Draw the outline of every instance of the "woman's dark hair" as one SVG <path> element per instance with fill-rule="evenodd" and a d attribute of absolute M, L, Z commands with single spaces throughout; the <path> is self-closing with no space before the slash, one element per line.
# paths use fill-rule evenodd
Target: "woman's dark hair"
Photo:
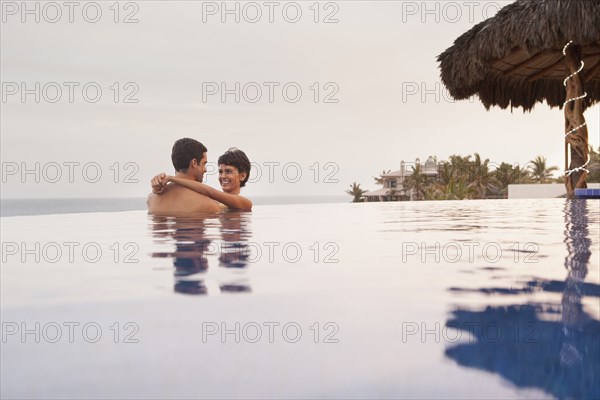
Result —
<path fill-rule="evenodd" d="M 207 150 L 207 149 L 202 143 L 190 138 L 183 138 L 176 141 L 173 146 L 171 158 L 174 167 L 177 172 L 187 172 L 190 162 L 195 158 L 199 163 Z"/>
<path fill-rule="evenodd" d="M 218 162 L 219 165 L 222 164 L 230 165 L 236 167 L 240 173 L 246 173 L 246 177 L 240 182 L 240 187 L 244 187 L 250 176 L 251 164 L 248 158 L 244 152 L 234 147 L 227 150 L 224 154 L 219 157 Z"/>

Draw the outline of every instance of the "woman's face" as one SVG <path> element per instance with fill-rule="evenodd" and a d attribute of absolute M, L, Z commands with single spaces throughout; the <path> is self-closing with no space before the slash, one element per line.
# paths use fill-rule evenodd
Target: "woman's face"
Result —
<path fill-rule="evenodd" d="M 223 191 L 227 193 L 234 194 L 239 194 L 240 192 L 241 182 L 246 176 L 245 172 L 240 174 L 239 170 L 235 167 L 230 165 L 224 164 L 220 164 L 218 169 L 219 177 L 219 182 Z"/>

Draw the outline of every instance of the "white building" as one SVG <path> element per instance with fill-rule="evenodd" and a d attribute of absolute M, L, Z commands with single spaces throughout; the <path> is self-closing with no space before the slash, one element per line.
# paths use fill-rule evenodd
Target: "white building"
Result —
<path fill-rule="evenodd" d="M 383 181 L 383 188 L 367 192 L 362 196 L 366 202 L 390 201 L 413 200 L 413 195 L 412 191 L 404 187 L 404 183 L 407 177 L 413 174 L 415 165 L 420 165 L 422 173 L 435 178 L 438 174 L 438 165 L 436 157 L 430 156 L 423 164 L 418 157 L 414 163 L 401 161 L 399 170 L 393 171 L 382 175 Z"/>

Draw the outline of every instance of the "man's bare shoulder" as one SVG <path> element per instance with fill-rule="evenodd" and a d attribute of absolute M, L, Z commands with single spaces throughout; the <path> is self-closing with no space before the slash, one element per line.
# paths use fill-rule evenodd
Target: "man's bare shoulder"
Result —
<path fill-rule="evenodd" d="M 215 201 L 209 198 L 184 187 L 173 184 L 168 184 L 163 193 L 159 195 L 151 193 L 147 198 L 148 210 L 152 213 L 166 213 L 171 212 L 182 213 L 211 212 L 220 210 Z"/>

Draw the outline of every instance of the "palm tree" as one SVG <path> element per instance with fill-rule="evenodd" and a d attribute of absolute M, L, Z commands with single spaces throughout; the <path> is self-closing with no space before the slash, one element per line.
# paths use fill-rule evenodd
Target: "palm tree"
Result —
<path fill-rule="evenodd" d="M 438 177 L 446 186 L 452 182 L 457 184 L 463 182 L 466 186 L 473 181 L 474 174 L 473 167 L 476 163 L 470 160 L 471 156 L 453 155 L 449 157 L 449 161 L 444 163 Z M 469 197 L 473 191 L 474 190 L 469 190 Z"/>
<path fill-rule="evenodd" d="M 495 190 L 497 186 L 497 183 L 493 175 L 489 169 L 489 158 L 482 162 L 479 153 L 475 153 L 475 160 L 472 164 L 470 175 L 471 178 L 468 186 L 473 188 L 475 198 L 484 199 L 489 191 Z"/>
<path fill-rule="evenodd" d="M 455 178 L 457 180 L 464 178 L 468 180 L 471 174 L 471 167 L 473 163 L 470 159 L 471 157 L 470 155 L 465 157 L 458 155 L 453 155 L 449 157 L 450 170 L 452 171 L 452 174 Z"/>
<path fill-rule="evenodd" d="M 425 199 L 428 191 L 428 179 L 427 175 L 421 172 L 421 165 L 418 164 L 412 167 L 413 173 L 407 177 L 404 182 L 404 188 L 412 190 L 417 200 L 421 200 Z"/>
<path fill-rule="evenodd" d="M 384 179 L 383 175 L 384 175 L 391 172 L 391 170 L 383 170 L 379 177 L 373 177 L 375 181 L 375 183 L 379 185 L 383 185 L 384 183 Z"/>
<path fill-rule="evenodd" d="M 474 189 L 465 183 L 464 179 L 461 179 L 455 182 L 453 177 L 447 184 L 438 183 L 435 188 L 431 195 L 431 198 L 437 200 L 463 200 L 467 198 L 472 198 L 473 196 Z"/>
<path fill-rule="evenodd" d="M 502 162 L 495 172 L 496 179 L 499 184 L 501 189 L 505 189 L 510 184 L 514 182 L 513 172 L 514 170 L 513 166 L 505 162 Z"/>
<path fill-rule="evenodd" d="M 527 169 L 521 169 L 520 166 L 513 166 L 507 163 L 502 162 L 500 166 L 494 171 L 495 178 L 499 185 L 499 189 L 503 192 L 502 193 L 505 199 L 508 195 L 508 185 L 516 183 L 526 183 L 530 181 L 529 173 Z"/>
<path fill-rule="evenodd" d="M 442 162 L 437 179 L 437 182 L 443 186 L 448 185 L 449 183 L 457 178 L 457 172 L 450 162 Z"/>
<path fill-rule="evenodd" d="M 547 161 L 545 157 L 541 156 L 537 156 L 535 159 L 530 161 L 529 170 L 530 168 L 532 178 L 539 183 L 545 183 L 552 178 L 552 172 L 557 171 L 558 167 L 555 166 L 549 167 L 546 166 Z"/>
<path fill-rule="evenodd" d="M 361 198 L 363 194 L 367 192 L 367 191 L 360 188 L 360 184 L 358 184 L 355 182 L 349 186 L 352 188 L 350 190 L 346 190 L 346 193 L 354 197 L 352 202 L 356 203 L 358 202 L 362 202 Z"/>

